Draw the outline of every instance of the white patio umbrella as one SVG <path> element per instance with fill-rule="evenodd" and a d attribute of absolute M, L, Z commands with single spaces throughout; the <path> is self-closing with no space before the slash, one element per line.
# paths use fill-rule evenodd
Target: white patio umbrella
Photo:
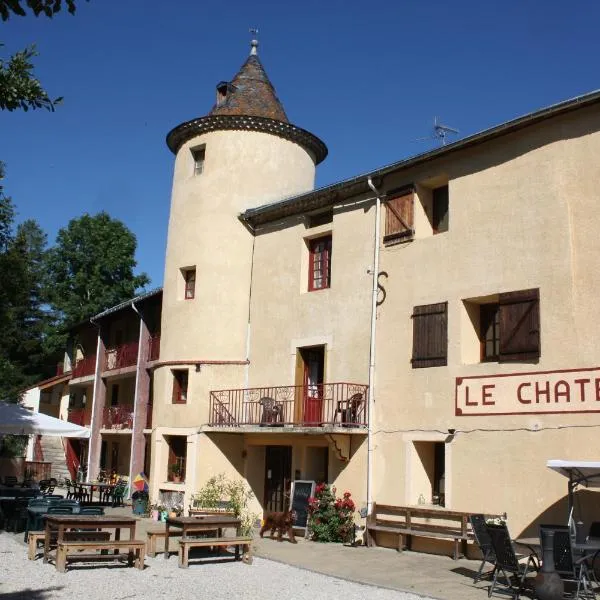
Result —
<path fill-rule="evenodd" d="M 90 438 L 90 430 L 60 419 L 55 418 L 45 414 L 29 410 L 19 405 L 0 402 L 0 434 L 27 435 L 31 434 L 35 435 L 58 436 L 76 438 Z"/>
<path fill-rule="evenodd" d="M 547 461 L 547 467 L 565 476 L 568 481 L 568 504 L 569 518 L 571 515 L 571 511 L 573 507 L 573 496 L 575 491 L 578 486 L 583 486 L 589 488 L 600 488 L 600 461 L 578 461 L 553 459 Z"/>

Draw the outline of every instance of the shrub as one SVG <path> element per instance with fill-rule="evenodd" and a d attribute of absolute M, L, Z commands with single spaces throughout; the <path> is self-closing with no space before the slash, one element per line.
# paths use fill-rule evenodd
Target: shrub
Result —
<path fill-rule="evenodd" d="M 322 483 L 317 485 L 314 498 L 309 498 L 309 513 L 308 526 L 311 539 L 320 542 L 351 542 L 354 524 L 355 503 L 351 498 L 350 492 L 345 492 L 342 498 L 335 498 L 336 488 Z"/>
<path fill-rule="evenodd" d="M 223 502 L 226 501 L 226 509 L 233 512 L 235 516 L 241 520 L 240 534 L 244 536 L 251 535 L 258 515 L 250 512 L 248 505 L 254 496 L 243 480 L 230 480 L 222 473 L 210 478 L 206 483 L 192 498 L 192 506 L 207 509 L 218 509 L 223 508 Z"/>

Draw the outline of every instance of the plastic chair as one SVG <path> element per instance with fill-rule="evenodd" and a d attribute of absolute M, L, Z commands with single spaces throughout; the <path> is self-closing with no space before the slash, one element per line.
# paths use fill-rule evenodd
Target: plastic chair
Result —
<path fill-rule="evenodd" d="M 485 516 L 482 514 L 473 514 L 469 517 L 476 543 L 479 547 L 483 557 L 478 571 L 473 581 L 474 584 L 480 580 L 486 562 L 490 563 L 493 567 L 491 574 L 492 578 L 496 571 L 496 557 L 494 552 L 489 534 L 486 527 Z"/>
<path fill-rule="evenodd" d="M 47 514 L 62 515 L 72 515 L 75 511 L 74 506 L 66 505 L 58 505 L 54 506 L 49 506 Z"/>
<path fill-rule="evenodd" d="M 84 515 L 91 515 L 102 516 L 105 514 L 104 509 L 103 507 L 82 507 L 79 512 L 79 514 Z"/>
<path fill-rule="evenodd" d="M 502 574 L 504 578 L 506 587 L 508 592 L 513 595 L 514 600 L 518 600 L 521 593 L 524 589 L 528 573 L 539 571 L 539 559 L 534 551 L 526 557 L 526 563 L 520 563 L 514 550 L 512 543 L 506 524 L 497 525 L 493 524 L 485 524 L 490 538 L 493 550 L 496 556 L 496 568 L 492 584 L 487 592 L 490 598 L 498 582 L 498 575 Z M 516 583 L 513 583 L 510 574 L 516 578 Z"/>

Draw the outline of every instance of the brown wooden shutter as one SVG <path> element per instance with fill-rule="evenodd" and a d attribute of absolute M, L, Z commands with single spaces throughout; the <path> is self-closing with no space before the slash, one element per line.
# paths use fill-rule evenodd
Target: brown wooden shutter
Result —
<path fill-rule="evenodd" d="M 389 241 L 399 239 L 412 239 L 414 232 L 414 189 L 409 189 L 402 192 L 398 195 L 386 201 L 385 205 L 386 209 L 386 216 L 384 241 Z"/>
<path fill-rule="evenodd" d="M 537 360 L 540 356 L 540 328 L 539 305 L 539 288 L 514 292 L 499 294 L 499 329 L 500 341 L 499 362 Z"/>
<path fill-rule="evenodd" d="M 415 306 L 412 317 L 413 321 L 413 353 L 411 361 L 413 368 L 417 368 L 447 365 L 447 302 L 435 304 Z"/>

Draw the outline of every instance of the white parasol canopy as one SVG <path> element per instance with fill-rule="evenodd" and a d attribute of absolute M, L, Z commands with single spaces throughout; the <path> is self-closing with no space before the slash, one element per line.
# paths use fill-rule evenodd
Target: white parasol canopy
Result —
<path fill-rule="evenodd" d="M 600 462 L 594 461 L 573 461 L 552 459 L 547 461 L 547 467 L 567 477 L 568 481 L 568 504 L 569 516 L 573 506 L 573 494 L 576 488 L 580 485 L 591 488 L 600 488 Z"/>
<path fill-rule="evenodd" d="M 90 430 L 60 419 L 55 418 L 45 414 L 29 410 L 19 405 L 0 402 L 0 434 L 27 435 L 32 434 L 37 435 L 58 436 L 76 438 L 90 438 Z"/>

